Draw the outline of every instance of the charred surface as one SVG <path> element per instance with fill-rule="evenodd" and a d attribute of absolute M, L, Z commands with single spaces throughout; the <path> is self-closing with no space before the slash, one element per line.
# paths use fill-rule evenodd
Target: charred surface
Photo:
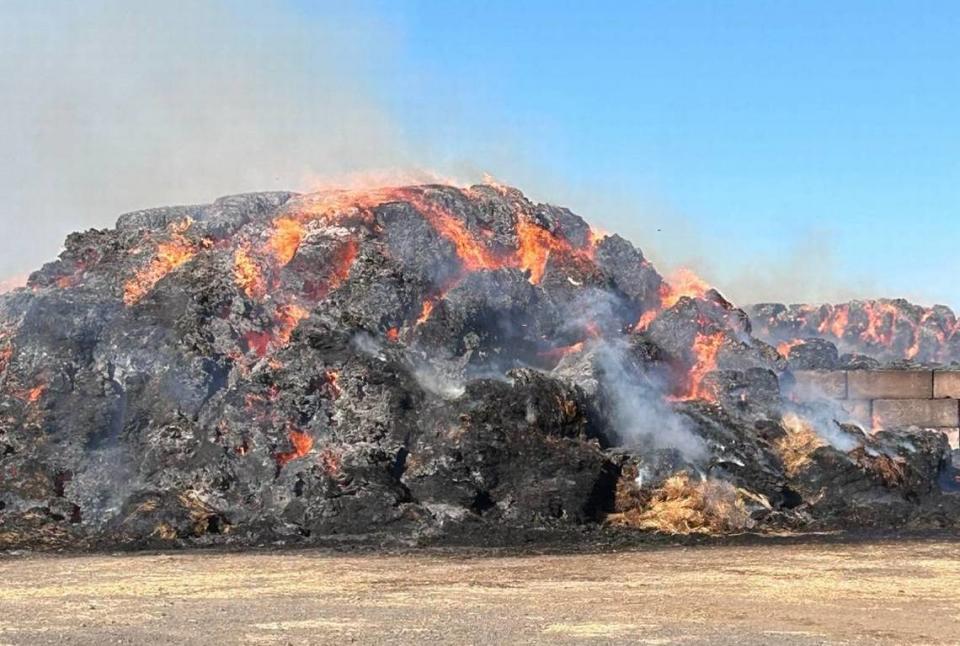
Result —
<path fill-rule="evenodd" d="M 956 520 L 955 476 L 942 437 L 913 430 L 868 435 L 839 425 L 830 411 L 802 410 L 780 396 L 784 370 L 868 366 L 873 359 L 851 353 L 891 348 L 916 361 L 952 357 L 953 315 L 944 309 L 918 311 L 904 302 L 847 307 L 848 328 L 838 307 L 811 311 L 764 304 L 742 311 L 690 274 L 668 281 L 627 240 L 598 234 L 567 209 L 531 203 L 515 188 L 419 186 L 312 194 L 270 193 L 230 196 L 205 205 L 153 209 L 122 215 L 114 229 L 71 234 L 60 257 L 31 276 L 27 287 L 0 297 L 0 547 L 137 546 L 344 542 L 411 544 L 446 541 L 505 544 L 607 525 L 675 532 L 850 526 L 950 526 Z M 864 313 L 876 310 L 912 326 L 887 328 Z M 801 340 L 778 352 L 785 338 Z M 819 337 L 836 328 L 833 342 Z"/>

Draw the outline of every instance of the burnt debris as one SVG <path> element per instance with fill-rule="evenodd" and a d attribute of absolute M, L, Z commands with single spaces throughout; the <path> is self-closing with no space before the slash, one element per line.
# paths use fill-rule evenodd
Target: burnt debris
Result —
<path fill-rule="evenodd" d="M 786 528 L 939 526 L 955 524 L 957 510 L 948 447 L 941 435 L 908 430 L 870 435 L 827 410 L 805 407 L 781 397 L 780 383 L 792 370 L 867 366 L 877 359 L 941 360 L 953 358 L 953 315 L 946 309 L 920 310 L 898 300 L 811 309 L 771 305 L 740 310 L 689 272 L 667 281 L 626 239 L 598 234 L 568 209 L 531 203 L 516 189 L 485 186 L 421 186 L 309 194 L 267 193 L 230 196 L 207 205 L 153 209 L 122 215 L 114 229 L 71 234 L 60 257 L 32 274 L 27 285 L 0 298 L 0 548 L 302 543 L 341 541 L 413 543 L 456 537 L 478 543 L 521 536 L 525 530 L 716 532 Z M 889 330 L 874 314 L 897 321 Z"/>

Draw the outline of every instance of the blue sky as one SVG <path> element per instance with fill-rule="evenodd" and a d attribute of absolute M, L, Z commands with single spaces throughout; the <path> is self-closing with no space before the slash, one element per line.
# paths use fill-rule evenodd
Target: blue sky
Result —
<path fill-rule="evenodd" d="M 960 78 L 960 4 L 943 2 L 560 2 L 203 0 L 133 3 L 122 0 L 8 0 L 0 5 L 0 189 L 5 199 L 0 215 L 18 235 L 0 239 L 0 276 L 22 273 L 51 258 L 67 232 L 90 226 L 109 226 L 122 211 L 164 204 L 207 201 L 224 194 L 274 188 L 302 190 L 365 171 L 427 169 L 445 177 L 475 181 L 485 171 L 539 199 L 570 206 L 597 226 L 629 237 L 664 270 L 690 264 L 734 300 L 824 301 L 854 297 L 897 296 L 960 307 L 960 283 L 953 278 L 954 240 L 960 238 Z"/>
<path fill-rule="evenodd" d="M 960 77 L 960 5 L 950 3 L 864 2 L 527 2 L 374 2 L 351 6 L 358 16 L 377 21 L 394 40 L 390 60 L 372 63 L 369 72 L 379 93 L 411 138 L 435 144 L 445 162 L 466 154 L 509 182 L 572 200 L 582 210 L 591 208 L 589 193 L 608 191 L 629 208 L 600 207 L 601 226 L 627 231 L 638 244 L 667 263 L 691 261 L 719 283 L 742 292 L 774 262 L 791 267 L 757 288 L 765 295 L 782 288 L 786 299 L 822 291 L 826 295 L 902 295 L 960 305 L 960 286 L 953 278 L 954 239 L 960 238 Z M 299 6 L 307 19 L 330 19 L 329 9 L 306 3 Z"/>

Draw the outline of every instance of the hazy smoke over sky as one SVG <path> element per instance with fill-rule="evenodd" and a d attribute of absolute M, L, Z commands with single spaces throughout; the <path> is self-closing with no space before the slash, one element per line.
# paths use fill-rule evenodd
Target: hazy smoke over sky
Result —
<path fill-rule="evenodd" d="M 418 161 L 407 155 L 402 135 L 362 81 L 375 61 L 389 58 L 390 30 L 343 15 L 343 24 L 303 26 L 291 9 L 265 1 L 235 13 L 229 3 L 198 2 L 129 3 L 88 0 L 81 2 L 4 2 L 0 32 L 0 136 L 4 152 L 0 168 L 3 219 L 9 233 L 0 244 L 0 277 L 26 272 L 53 258 L 67 232 L 94 226 L 110 226 L 119 213 L 145 207 L 210 200 L 224 194 L 265 189 L 305 189 L 314 179 L 380 168 L 413 167 Z"/>
<path fill-rule="evenodd" d="M 83 2 L 7 0 L 0 4 L 0 194 L 4 195 L 0 215 L 9 232 L 0 243 L 0 290 L 5 278 L 29 272 L 54 257 L 69 231 L 111 226 L 121 212 L 154 206 L 209 201 L 225 194 L 272 189 L 301 190 L 356 182 L 356 176 L 373 174 L 379 184 L 433 180 L 476 181 L 487 171 L 525 191 L 531 198 L 569 206 L 594 224 L 630 238 L 665 272 L 688 263 L 738 303 L 761 300 L 815 301 L 886 295 L 933 301 L 930 294 L 867 284 L 829 252 L 831 232 L 801 241 L 788 259 L 781 244 L 765 256 L 739 230 L 735 214 L 723 214 L 722 241 L 670 207 L 653 183 L 626 171 L 608 176 L 580 160 L 576 134 L 552 125 L 550 102 L 526 112 L 511 103 L 511 93 L 494 89 L 495 70 L 482 73 L 439 72 L 423 56 L 406 58 L 415 43 L 398 16 L 363 9 L 363 3 L 318 3 L 302 9 L 289 2 L 172 1 L 151 3 L 93 0 Z M 578 97 L 582 88 L 560 84 L 560 96 Z M 656 129 L 661 125 L 630 123 L 624 127 Z"/>

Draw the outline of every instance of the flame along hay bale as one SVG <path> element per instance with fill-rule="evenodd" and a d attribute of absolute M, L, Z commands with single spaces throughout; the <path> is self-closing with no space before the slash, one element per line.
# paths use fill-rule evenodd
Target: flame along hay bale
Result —
<path fill-rule="evenodd" d="M 810 461 L 810 456 L 815 449 L 827 445 L 815 431 L 811 423 L 793 412 L 788 412 L 782 417 L 782 422 L 787 433 L 774 442 L 774 447 L 782 461 L 787 475 L 794 476 L 802 470 Z"/>
<path fill-rule="evenodd" d="M 630 527 L 669 534 L 716 533 L 744 530 L 752 525 L 743 500 L 737 489 L 730 483 L 718 480 L 693 481 L 687 473 L 681 472 L 669 477 L 653 492 L 644 506 L 609 515 L 606 520 L 610 525 Z"/>

